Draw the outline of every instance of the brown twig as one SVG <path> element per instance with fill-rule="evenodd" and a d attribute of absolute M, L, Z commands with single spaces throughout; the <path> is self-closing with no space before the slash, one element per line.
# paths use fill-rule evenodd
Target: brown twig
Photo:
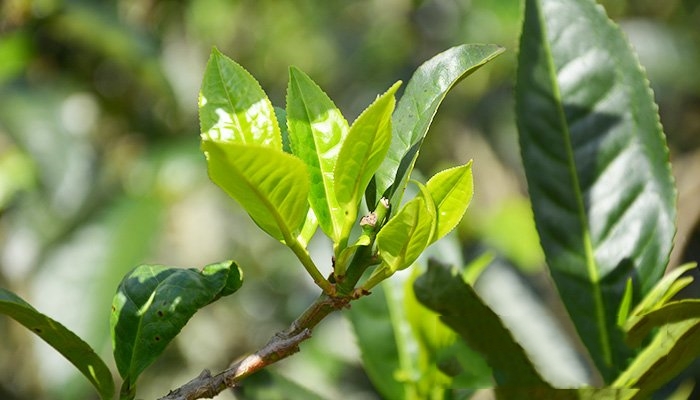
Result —
<path fill-rule="evenodd" d="M 227 388 L 235 387 L 241 380 L 259 370 L 266 367 L 299 351 L 299 344 L 310 337 L 312 329 L 323 319 L 332 312 L 347 306 L 351 298 L 333 298 L 323 294 L 284 331 L 277 333 L 267 344 L 257 351 L 232 364 L 229 368 L 213 376 L 208 370 L 204 370 L 200 375 L 178 388 L 158 400 L 191 400 L 205 398 L 212 398 Z"/>
<path fill-rule="evenodd" d="M 372 244 L 357 251 L 348 270 L 348 274 L 342 282 L 337 282 L 334 275 L 326 282 L 331 285 L 331 289 L 325 290 L 287 329 L 274 335 L 266 345 L 254 353 L 245 357 L 232 365 L 227 369 L 213 376 L 207 369 L 198 376 L 182 386 L 170 392 L 158 400 L 192 400 L 204 398 L 212 398 L 227 388 L 235 387 L 241 380 L 255 372 L 266 367 L 299 351 L 299 344 L 310 337 L 313 328 L 332 312 L 348 307 L 349 302 L 369 293 L 368 291 L 356 291 L 355 286 L 366 269 L 371 265 L 377 264 L 371 250 Z"/>
<path fill-rule="evenodd" d="M 299 351 L 299 343 L 311 337 L 311 329 L 305 329 L 292 337 L 284 338 L 276 336 L 262 348 L 258 351 L 245 357 L 217 375 L 212 376 L 208 370 L 204 370 L 200 375 L 179 388 L 171 391 L 159 400 L 189 400 L 205 398 L 212 398 L 227 388 L 234 387 L 240 380 L 269 365 Z"/>

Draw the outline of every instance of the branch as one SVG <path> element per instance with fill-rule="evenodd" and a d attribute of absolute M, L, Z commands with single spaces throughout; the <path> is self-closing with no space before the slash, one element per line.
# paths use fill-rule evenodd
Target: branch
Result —
<path fill-rule="evenodd" d="M 203 398 L 212 398 L 227 388 L 235 387 L 241 380 L 257 371 L 266 367 L 299 351 L 299 344 L 310 337 L 312 329 L 323 319 L 332 312 L 346 307 L 351 299 L 346 297 L 340 298 L 330 297 L 323 293 L 314 303 L 285 330 L 274 335 L 266 345 L 256 352 L 245 357 L 232 365 L 227 369 L 213 376 L 207 369 L 198 376 L 182 386 L 170 392 L 158 400 L 191 400 Z"/>
<path fill-rule="evenodd" d="M 336 282 L 333 274 L 330 280 L 323 279 L 330 287 L 321 294 L 287 329 L 274 335 L 266 345 L 256 352 L 245 357 L 228 368 L 214 376 L 207 370 L 181 387 L 171 391 L 159 400 L 191 400 L 203 398 L 212 398 L 227 388 L 235 387 L 241 380 L 257 371 L 266 367 L 299 351 L 299 343 L 311 337 L 311 331 L 315 326 L 332 312 L 348 307 L 349 302 L 370 293 L 366 290 L 354 291 L 355 286 L 368 266 L 378 263 L 372 255 L 371 245 L 358 249 L 348 269 L 348 274 L 342 282 Z"/>

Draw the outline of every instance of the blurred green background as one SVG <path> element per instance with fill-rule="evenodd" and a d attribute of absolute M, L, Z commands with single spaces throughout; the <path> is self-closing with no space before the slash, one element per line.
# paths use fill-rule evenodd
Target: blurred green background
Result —
<path fill-rule="evenodd" d="M 112 296 L 123 274 L 141 262 L 195 267 L 233 257 L 243 266 L 246 280 L 240 292 L 198 313 L 163 357 L 141 377 L 139 398 L 156 398 L 193 377 L 204 368 L 222 369 L 241 354 L 252 351 L 289 323 L 319 293 L 287 249 L 261 233 L 242 210 L 207 180 L 205 160 L 199 151 L 197 94 L 208 54 L 213 45 L 248 69 L 260 82 L 275 105 L 284 106 L 288 65 L 298 66 L 322 86 L 351 122 L 375 96 L 399 78 L 406 81 L 419 64 L 448 47 L 463 43 L 497 43 L 508 51 L 459 85 L 445 100 L 422 150 L 417 167 L 425 174 L 474 158 L 476 195 L 458 234 L 466 258 L 488 248 L 512 263 L 535 288 L 543 279 L 543 260 L 529 212 L 514 123 L 512 94 L 521 5 L 519 0 L 361 0 L 357 1 L 265 0 L 123 0 L 117 1 L 3 0 L 0 4 L 0 286 L 12 290 L 83 337 L 112 364 L 107 322 Z M 698 0 L 610 0 L 600 2 L 627 33 L 648 73 L 667 134 L 679 188 L 679 230 L 672 265 L 700 258 L 700 17 Z M 0 317 L 0 399 L 92 399 L 96 395 L 67 362 L 17 324 Z M 362 369 L 352 333 L 343 317 L 336 315 L 323 322 L 301 353 L 273 368 L 288 379 L 302 381 L 326 398 L 378 399 Z M 316 260 L 329 271 L 329 244 L 320 239 L 311 244 Z M 229 392 L 219 398 L 235 398 Z"/>

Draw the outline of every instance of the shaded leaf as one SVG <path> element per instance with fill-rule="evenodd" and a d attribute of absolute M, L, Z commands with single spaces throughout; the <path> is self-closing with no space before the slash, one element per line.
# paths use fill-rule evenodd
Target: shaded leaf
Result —
<path fill-rule="evenodd" d="M 274 109 L 267 96 L 253 76 L 248 73 L 245 69 L 224 55 L 214 47 L 206 67 L 199 97 L 199 114 L 202 139 L 218 142 L 233 142 L 241 144 L 258 145 L 281 150 L 282 146 L 281 134 Z"/>
<path fill-rule="evenodd" d="M 470 160 L 467 164 L 442 171 L 430 178 L 426 184 L 427 189 L 430 194 L 437 209 L 437 216 L 436 231 L 432 241 L 433 242 L 438 240 L 454 229 L 461 220 L 469 205 L 473 195 L 472 164 Z"/>
<path fill-rule="evenodd" d="M 0 288 L 0 313 L 4 314 L 15 320 L 40 337 L 72 363 L 93 385 L 102 399 L 110 399 L 114 398 L 115 388 L 113 378 L 109 369 L 92 348 L 74 333 L 58 322 L 39 312 L 18 296 L 7 290 Z"/>
<path fill-rule="evenodd" d="M 419 149 L 439 106 L 447 93 L 453 86 L 504 51 L 502 47 L 491 45 L 470 44 L 453 47 L 435 56 L 421 65 L 414 73 L 397 105 L 396 111 L 392 118 L 392 138 L 390 148 L 375 177 L 373 189 L 367 192 L 367 202 L 371 210 L 381 196 L 387 197 L 394 208 L 399 206 L 416 160 Z"/>
<path fill-rule="evenodd" d="M 343 313 L 350 319 L 360 352 L 363 368 L 384 400 L 402 400 L 406 398 L 404 385 L 396 379 L 399 368 L 399 352 L 393 324 L 382 284 L 372 289 L 372 295 L 364 297 L 353 303 L 352 307 Z"/>
<path fill-rule="evenodd" d="M 626 365 L 631 354 L 617 325 L 617 314 L 628 278 L 632 278 L 637 299 L 648 293 L 661 276 L 667 264 L 675 229 L 675 194 L 668 161 L 668 151 L 648 83 L 635 56 L 619 30 L 592 0 L 527 0 L 519 54 L 519 65 L 516 90 L 516 109 L 522 154 L 537 227 L 552 276 L 579 333 L 606 382 L 610 382 Z"/>
<path fill-rule="evenodd" d="M 474 349 L 480 352 L 494 371 L 494 378 L 499 386 L 509 386 L 550 388 L 549 384 L 545 382 L 532 364 L 524 350 L 513 338 L 498 316 L 483 302 L 470 286 L 465 283 L 460 275 L 446 267 L 430 260 L 427 272 L 415 281 L 414 288 L 418 301 L 441 315 L 441 320 L 456 332 Z"/>
<path fill-rule="evenodd" d="M 323 231 L 335 242 L 339 240 L 343 219 L 343 212 L 337 202 L 335 191 L 334 170 L 343 140 L 348 133 L 348 123 L 328 96 L 304 73 L 292 66 L 287 91 L 287 121 L 292 149 L 294 154 L 305 162 L 311 179 L 311 189 L 309 193 L 309 203 L 313 209 Z"/>
<path fill-rule="evenodd" d="M 120 374 L 124 379 L 122 394 L 133 395 L 137 378 L 163 351 L 167 345 L 180 331 L 197 310 L 222 297 L 234 293 L 242 285 L 242 273 L 236 263 L 229 261 L 206 266 L 201 270 L 176 268 L 158 265 L 141 265 L 130 272 L 121 282 L 114 297 L 110 321 L 115 361 Z"/>
<path fill-rule="evenodd" d="M 292 154 L 292 151 L 289 137 L 289 133 L 287 127 L 287 121 L 286 110 L 279 107 L 274 107 L 274 111 L 276 116 L 277 122 L 280 129 L 281 134 L 282 150 L 286 153 Z"/>
<path fill-rule="evenodd" d="M 353 123 L 340 150 L 334 172 L 335 187 L 337 200 L 345 216 L 341 237 L 347 237 L 357 217 L 357 212 L 362 195 L 374 173 L 382 162 L 389 148 L 391 137 L 391 117 L 395 103 L 394 94 L 402 82 L 397 82 L 388 90 L 367 107 Z"/>
<path fill-rule="evenodd" d="M 309 182 L 304 163 L 297 158 L 281 151 L 262 147 L 247 146 L 229 142 L 214 142 L 206 140 L 202 142 L 202 148 L 207 158 L 209 175 L 212 181 L 222 188 L 227 194 L 240 203 L 260 228 L 276 239 L 286 241 L 295 239 L 307 218 Z"/>

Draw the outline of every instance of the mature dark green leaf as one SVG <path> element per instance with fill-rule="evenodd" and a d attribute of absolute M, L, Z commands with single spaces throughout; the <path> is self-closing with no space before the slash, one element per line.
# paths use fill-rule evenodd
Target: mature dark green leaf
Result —
<path fill-rule="evenodd" d="M 390 149 L 375 176 L 374 183 L 366 193 L 368 206 L 372 208 L 382 196 L 387 197 L 394 208 L 399 206 L 417 157 L 419 149 L 439 106 L 447 93 L 453 86 L 504 51 L 501 47 L 494 45 L 461 45 L 449 49 L 428 60 L 415 71 L 397 105 L 396 111 L 392 117 L 392 137 Z"/>
<path fill-rule="evenodd" d="M 342 210 L 338 204 L 335 193 L 334 169 L 342 143 L 348 133 L 348 123 L 329 97 L 304 73 L 292 66 L 287 91 L 287 122 L 289 129 L 289 136 L 293 153 L 304 161 L 307 166 L 311 182 L 311 189 L 309 193 L 309 203 L 313 209 L 323 231 L 336 243 L 339 239 L 344 219 Z"/>
<path fill-rule="evenodd" d="M 552 276 L 578 331 L 605 380 L 609 382 L 626 366 L 630 354 L 617 323 L 617 313 L 628 278 L 632 277 L 636 302 L 649 291 L 662 275 L 667 263 L 675 230 L 675 194 L 668 161 L 668 151 L 648 83 L 635 56 L 619 30 L 592 0 L 527 0 L 520 48 L 516 95 L 516 106 L 521 149 L 537 227 Z"/>
<path fill-rule="evenodd" d="M 200 270 L 175 268 L 158 265 L 141 265 L 125 276 L 118 288 L 113 301 L 110 323 L 115 361 L 120 374 L 124 379 L 122 394 L 133 394 L 136 381 L 141 372 L 159 356 L 168 344 L 180 331 L 197 310 L 224 296 L 230 295 L 239 289 L 242 283 L 242 272 L 235 262 L 228 261 L 209 265 Z"/>
<path fill-rule="evenodd" d="M 39 312 L 17 295 L 0 287 L 0 313 L 12 318 L 40 337 L 70 361 L 93 385 L 102 399 L 110 399 L 114 398 L 115 388 L 113 378 L 109 369 L 102 360 L 89 345 L 71 331 L 58 322 Z"/>
<path fill-rule="evenodd" d="M 309 182 L 305 164 L 299 159 L 282 151 L 263 147 L 243 145 L 231 142 L 218 142 L 202 140 L 202 148 L 207 158 L 210 178 L 245 209 L 258 226 L 274 238 L 287 241 L 295 240 L 307 218 Z"/>
<path fill-rule="evenodd" d="M 431 196 L 437 209 L 436 231 L 432 239 L 433 242 L 438 240 L 454 229 L 461 220 L 469 205 L 473 194 L 472 163 L 470 160 L 467 164 L 442 171 L 433 176 L 426 184 L 427 189 Z"/>
<path fill-rule="evenodd" d="M 384 159 L 391 143 L 391 115 L 394 109 L 395 101 L 394 95 L 401 82 L 397 82 L 363 111 L 353 123 L 341 147 L 334 172 L 335 187 L 337 200 L 344 214 L 344 221 L 341 237 L 346 238 L 356 221 L 358 208 L 362 195 L 375 172 Z"/>
<path fill-rule="evenodd" d="M 265 146 L 280 150 L 282 149 L 281 135 L 274 109 L 267 96 L 253 76 L 248 73 L 245 69 L 224 55 L 214 48 L 206 67 L 199 98 L 199 114 L 202 139 L 217 142 L 233 142 L 241 144 Z"/>
<path fill-rule="evenodd" d="M 426 306 L 441 315 L 441 320 L 455 331 L 475 350 L 480 352 L 494 371 L 494 378 L 499 386 L 551 388 L 543 379 L 530 361 L 522 347 L 513 338 L 498 316 L 488 307 L 456 271 L 451 271 L 447 267 L 430 260 L 427 273 L 415 280 L 414 287 L 417 299 Z"/>

